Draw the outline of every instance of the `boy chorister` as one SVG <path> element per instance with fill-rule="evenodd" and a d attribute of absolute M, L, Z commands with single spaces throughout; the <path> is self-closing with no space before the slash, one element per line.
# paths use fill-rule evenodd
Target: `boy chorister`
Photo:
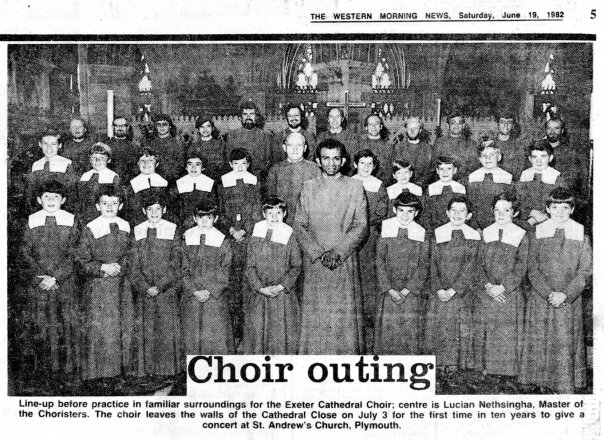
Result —
<path fill-rule="evenodd" d="M 69 206 L 76 202 L 75 201 L 72 193 L 76 180 L 71 160 L 59 155 L 62 148 L 61 136 L 59 132 L 49 129 L 43 133 L 38 144 L 44 155 L 43 157 L 32 164 L 31 173 L 27 175 L 27 186 L 26 201 L 31 212 L 35 210 L 37 205 L 36 200 L 38 188 L 45 183 L 54 180 L 59 182 L 64 185 L 65 198 L 70 199 Z"/>
<path fill-rule="evenodd" d="M 73 255 L 79 234 L 72 214 L 61 209 L 65 199 L 65 187 L 58 181 L 49 181 L 39 188 L 37 200 L 43 209 L 29 216 L 21 248 L 21 253 L 25 261 L 30 280 L 25 300 L 26 308 L 26 340 L 21 341 L 22 346 L 30 349 L 35 361 L 30 374 L 53 372 L 74 373 L 78 365 L 78 335 L 79 323 L 77 319 L 78 302 L 74 278 L 74 262 Z"/>
<path fill-rule="evenodd" d="M 143 212 L 143 197 L 150 193 L 157 193 L 167 198 L 167 194 L 168 181 L 158 174 L 156 171 L 159 161 L 155 152 L 148 148 L 144 148 L 141 152 L 138 163 L 140 174 L 130 180 L 126 197 L 127 208 L 126 213 L 126 217 L 131 223 L 136 224 L 143 222 L 146 218 Z"/>
<path fill-rule="evenodd" d="M 388 211 L 390 216 L 394 215 L 393 206 L 394 201 L 402 192 L 410 193 L 419 197 L 422 197 L 423 192 L 422 187 L 411 182 L 410 181 L 414 173 L 414 167 L 406 160 L 397 159 L 392 162 L 392 176 L 397 182 L 387 187 L 387 191 L 389 202 L 389 207 Z"/>
<path fill-rule="evenodd" d="M 196 206 L 202 202 L 217 203 L 217 186 L 212 178 L 208 177 L 204 172 L 206 167 L 206 159 L 199 154 L 198 150 L 191 150 L 188 154 L 186 160 L 186 168 L 187 174 L 176 181 L 176 199 L 178 203 L 178 212 L 179 226 L 183 227 L 185 230 L 194 225 L 194 216 L 196 212 Z"/>
<path fill-rule="evenodd" d="M 225 235 L 215 228 L 214 224 L 217 219 L 217 206 L 209 202 L 202 202 L 198 206 L 194 217 L 197 225 L 187 230 L 184 234 L 181 269 L 182 283 L 181 308 L 182 333 L 185 355 L 202 353 L 219 354 L 232 354 L 235 350 L 233 332 L 229 314 L 228 294 L 231 259 L 231 246 Z"/>
<path fill-rule="evenodd" d="M 358 252 L 363 299 L 364 319 L 367 330 L 373 329 L 375 313 L 377 280 L 376 273 L 375 253 L 377 240 L 379 235 L 378 231 L 382 221 L 388 215 L 388 195 L 382 181 L 373 175 L 377 164 L 377 158 L 371 150 L 366 149 L 354 154 L 354 167 L 357 173 L 352 177 L 362 181 L 367 199 L 369 211 L 369 236 Z"/>
<path fill-rule="evenodd" d="M 465 195 L 456 195 L 449 201 L 446 211 L 449 222 L 435 229 L 431 251 L 430 275 L 431 281 L 426 319 L 425 354 L 435 354 L 438 368 L 445 371 L 460 368 L 465 369 L 474 365 L 471 353 L 472 309 L 479 267 L 479 253 L 481 238 L 479 233 L 465 223 L 471 218 L 471 206 Z"/>
<path fill-rule="evenodd" d="M 106 144 L 99 142 L 93 145 L 90 150 L 89 159 L 92 169 L 82 174 L 77 186 L 78 201 L 78 213 L 80 221 L 84 224 L 86 224 L 99 216 L 96 206 L 99 191 L 103 191 L 102 187 L 111 186 L 118 191 L 120 187 L 120 178 L 115 172 L 107 167 L 111 160 L 111 150 Z"/>
<path fill-rule="evenodd" d="M 492 203 L 493 198 L 503 192 L 512 188 L 512 174 L 498 167 L 502 157 L 499 147 L 495 144 L 493 140 L 487 139 L 480 143 L 478 150 L 478 157 L 482 167 L 469 174 L 468 180 L 467 191 L 468 197 L 473 206 L 474 212 L 473 219 L 479 229 L 483 229 L 492 224 L 493 220 Z"/>
<path fill-rule="evenodd" d="M 111 378 L 130 371 L 132 350 L 133 310 L 132 295 L 129 281 L 126 275 L 131 243 L 130 224 L 117 216 L 123 205 L 121 195 L 111 186 L 106 186 L 99 194 L 96 206 L 101 215 L 88 223 L 82 232 L 77 257 L 86 278 L 82 301 L 83 316 L 82 379 Z"/>
<path fill-rule="evenodd" d="M 548 219 L 547 213 L 544 211 L 546 201 L 550 192 L 557 187 L 568 187 L 559 171 L 549 166 L 549 163 L 554 159 L 553 150 L 546 140 L 538 142 L 533 142 L 528 148 L 528 156 L 532 166 L 522 172 L 519 180 L 516 184 L 516 189 L 520 203 L 520 218 L 532 226 L 542 222 Z"/>
<path fill-rule="evenodd" d="M 300 313 L 299 301 L 295 287 L 301 271 L 302 263 L 301 252 L 292 228 L 283 221 L 287 213 L 285 200 L 276 197 L 269 197 L 262 204 L 264 220 L 256 223 L 248 244 L 246 278 L 249 289 L 246 300 L 243 340 L 243 352 L 247 354 L 294 354 L 298 352 Z"/>
<path fill-rule="evenodd" d="M 555 188 L 546 200 L 546 210 L 549 218 L 537 226 L 530 242 L 528 270 L 530 285 L 525 317 L 525 328 L 521 355 L 519 383 L 541 386 L 562 394 L 570 394 L 586 386 L 586 358 L 583 327 L 583 291 L 590 282 L 593 270 L 591 245 L 582 225 L 570 219 L 575 203 L 574 197 L 566 188 Z"/>
<path fill-rule="evenodd" d="M 181 353 L 179 306 L 178 300 L 180 265 L 179 257 L 180 243 L 177 234 L 177 225 L 162 218 L 166 211 L 166 201 L 157 194 L 150 193 L 143 200 L 143 210 L 148 220 L 134 227 L 134 238 L 130 278 L 134 292 L 135 310 L 137 315 L 135 341 L 136 345 L 135 370 L 138 375 L 175 375 L 180 371 Z"/>
<path fill-rule="evenodd" d="M 376 262 L 379 289 L 375 291 L 378 301 L 374 337 L 374 352 L 378 354 L 414 355 L 420 354 L 420 343 L 424 321 L 424 296 L 429 267 L 429 239 L 424 228 L 414 221 L 421 209 L 421 198 L 405 191 L 394 200 L 393 207 L 395 217 L 382 222 L 381 233 L 377 243 Z"/>
<path fill-rule="evenodd" d="M 445 224 L 449 221 L 447 213 L 449 201 L 455 196 L 467 194 L 465 186 L 458 182 L 453 180 L 457 172 L 457 167 L 454 158 L 449 156 L 439 156 L 436 161 L 436 170 L 439 180 L 429 185 L 424 198 L 424 203 L 425 213 L 423 217 L 423 223 L 430 232 Z"/>
<path fill-rule="evenodd" d="M 246 250 L 249 237 L 253 230 L 255 223 L 261 219 L 261 208 L 260 189 L 257 177 L 248 171 L 251 161 L 251 156 L 247 150 L 240 148 L 235 148 L 230 152 L 229 161 L 232 171 L 222 176 L 221 180 L 222 184 L 219 188 L 219 199 L 222 205 L 221 210 L 224 218 L 221 224 L 230 237 L 233 254 L 233 260 L 231 266 L 230 282 L 231 296 L 229 300 L 236 339 L 240 338 L 242 334 L 243 316 L 242 285 L 246 262 Z"/>
<path fill-rule="evenodd" d="M 511 189 L 496 196 L 491 203 L 495 222 L 483 229 L 483 242 L 481 254 L 481 263 L 480 280 L 475 299 L 474 338 L 473 348 L 476 368 L 488 374 L 511 376 L 518 376 L 520 339 L 523 331 L 525 298 L 523 288 L 527 270 L 529 238 L 525 230 L 513 223 L 513 219 L 518 215 L 518 204 L 516 196 Z"/>

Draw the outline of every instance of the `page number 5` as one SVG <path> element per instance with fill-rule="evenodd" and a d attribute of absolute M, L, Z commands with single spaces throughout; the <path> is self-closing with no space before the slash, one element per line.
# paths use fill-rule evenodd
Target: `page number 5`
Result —
<path fill-rule="evenodd" d="M 590 19 L 595 19 L 596 17 L 596 9 L 592 9 L 590 15 Z"/>

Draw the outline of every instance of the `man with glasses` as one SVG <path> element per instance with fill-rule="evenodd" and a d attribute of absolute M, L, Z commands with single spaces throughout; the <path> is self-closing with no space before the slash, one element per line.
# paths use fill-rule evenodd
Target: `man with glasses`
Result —
<path fill-rule="evenodd" d="M 110 147 L 112 154 L 112 168 L 119 175 L 121 182 L 128 182 L 137 174 L 138 168 L 138 147 L 132 139 L 132 130 L 125 117 L 121 116 L 115 116 L 113 120 L 113 125 L 114 137 L 107 140 L 106 144 Z"/>
<path fill-rule="evenodd" d="M 183 143 L 176 137 L 176 128 L 173 123 L 170 116 L 165 114 L 158 114 L 153 118 L 156 137 L 148 143 L 148 147 L 157 153 L 162 159 L 160 166 L 161 168 L 160 173 L 171 185 L 180 177 L 184 174 L 184 163 L 185 163 Z"/>

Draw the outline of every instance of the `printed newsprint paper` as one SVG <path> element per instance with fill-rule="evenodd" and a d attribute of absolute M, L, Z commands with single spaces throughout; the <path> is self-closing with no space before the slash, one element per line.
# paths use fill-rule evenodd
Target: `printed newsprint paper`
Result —
<path fill-rule="evenodd" d="M 405 117 L 417 115 L 432 138 L 446 136 L 453 107 L 465 105 L 466 122 L 478 142 L 482 133 L 497 133 L 496 108 L 503 99 L 514 103 L 526 139 L 545 137 L 545 121 L 560 114 L 566 121 L 584 159 L 564 171 L 578 179 L 575 196 L 582 200 L 580 218 L 593 245 L 594 267 L 601 261 L 602 200 L 599 193 L 602 159 L 594 147 L 603 138 L 602 109 L 602 24 L 604 9 L 598 1 L 448 1 L 266 0 L 85 2 L 0 0 L 0 123 L 0 154 L 7 167 L 0 167 L 2 186 L 2 272 L 0 407 L 2 436 L 7 439 L 238 438 L 506 438 L 591 439 L 601 436 L 602 370 L 602 301 L 598 291 L 603 277 L 596 273 L 582 294 L 584 328 L 572 330 L 553 327 L 543 332 L 543 345 L 553 332 L 569 335 L 573 342 L 554 344 L 548 360 L 553 371 L 570 356 L 564 347 L 585 351 L 586 357 L 575 363 L 571 374 L 586 370 L 586 378 L 554 378 L 542 384 L 519 384 L 516 378 L 468 369 L 443 369 L 435 356 L 401 356 L 352 351 L 340 356 L 224 355 L 192 352 L 175 380 L 101 380 L 88 385 L 73 378 L 65 382 L 49 369 L 35 369 L 35 361 L 45 347 L 28 344 L 16 311 L 27 289 L 18 249 L 27 221 L 23 187 L 16 184 L 41 155 L 37 146 L 45 122 L 62 112 L 67 115 L 60 128 L 67 131 L 70 115 L 85 106 L 97 136 L 113 129 L 110 103 L 127 93 L 133 100 L 118 111 L 133 111 L 169 112 L 181 131 L 197 132 L 189 117 L 207 97 L 202 90 L 210 90 L 225 101 L 217 123 L 222 133 L 241 127 L 230 106 L 247 97 L 261 103 L 260 110 L 266 114 L 266 129 L 280 135 L 287 124 L 279 112 L 289 100 L 303 103 L 314 131 L 326 131 L 328 109 L 338 107 L 362 135 L 365 114 L 379 113 L 390 131 L 390 140 L 405 140 Z M 87 96 L 62 99 L 54 81 L 62 81 L 67 90 L 86 90 Z M 128 71 L 117 59 L 130 50 L 140 56 Z M 344 324 L 327 316 L 305 332 Z M 67 64 L 71 55 L 75 75 L 53 75 L 53 69 Z M 152 108 L 144 108 L 146 80 L 155 87 Z M 490 353 L 494 364 L 509 362 L 509 352 Z M 218 90 L 195 87 L 212 77 Z M 80 69 L 106 63 L 85 78 Z M 108 88 L 123 67 L 122 83 Z M 35 154 L 27 164 L 22 157 L 25 149 Z M 348 344 L 348 334 L 330 346 Z M 71 46 L 62 59 L 58 45 Z M 238 61 L 227 63 L 220 59 L 233 55 Z M 169 100 L 178 94 L 180 107 Z M 579 263 L 562 261 L 560 268 Z M 160 84 L 172 92 L 157 91 Z M 546 370 L 532 375 L 547 376 Z"/>

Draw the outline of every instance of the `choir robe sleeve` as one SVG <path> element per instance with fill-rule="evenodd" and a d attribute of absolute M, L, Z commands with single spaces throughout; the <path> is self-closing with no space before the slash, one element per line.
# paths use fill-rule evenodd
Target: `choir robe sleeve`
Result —
<path fill-rule="evenodd" d="M 55 278 L 59 285 L 66 281 L 70 277 L 72 276 L 74 268 L 73 261 L 70 257 L 69 259 L 62 259 L 59 261 L 54 261 L 47 269 L 47 274 Z M 79 228 L 75 224 L 70 228 L 69 239 L 69 253 L 72 257 L 77 247 L 79 236 Z"/>
<path fill-rule="evenodd" d="M 247 247 L 246 264 L 246 269 L 245 276 L 250 286 L 254 292 L 258 292 L 261 288 L 265 287 L 258 276 L 257 267 L 258 262 L 259 258 L 256 251 L 256 247 L 252 238 L 248 243 Z"/>
<path fill-rule="evenodd" d="M 388 276 L 387 267 L 388 240 L 380 236 L 378 239 L 376 247 L 376 266 L 375 264 L 379 293 L 386 293 L 389 289 L 393 288 Z"/>
<path fill-rule="evenodd" d="M 483 242 L 481 245 L 479 253 L 479 263 L 480 269 L 477 275 L 478 277 L 477 284 L 480 288 L 484 287 L 490 282 L 491 282 L 488 276 L 487 263 L 486 253 L 487 245 Z"/>
<path fill-rule="evenodd" d="M 279 168 L 275 165 L 270 168 L 268 174 L 266 184 L 266 188 L 267 196 L 275 195 L 279 194 L 278 190 L 279 192 L 277 177 L 277 168 Z"/>
<path fill-rule="evenodd" d="M 300 275 L 302 270 L 302 259 L 301 250 L 296 239 L 292 235 L 288 243 L 288 250 L 289 268 L 280 284 L 284 287 L 285 291 L 290 292 L 294 289 L 296 282 Z"/>
<path fill-rule="evenodd" d="M 405 287 L 414 295 L 423 295 L 425 291 L 424 287 L 429 274 L 430 258 L 430 244 L 427 237 L 421 245 L 419 261 L 413 273 L 409 278 Z"/>
<path fill-rule="evenodd" d="M 352 221 L 349 229 L 344 237 L 333 250 L 336 253 L 341 256 L 343 262 L 345 260 L 354 252 L 355 252 L 368 233 L 368 216 L 367 199 L 362 185 L 355 185 L 350 187 L 354 194 L 352 200 L 354 204 L 354 212 Z M 338 207 L 333 208 L 338 210 Z"/>
<path fill-rule="evenodd" d="M 34 256 L 35 237 L 30 228 L 26 228 L 20 250 L 21 255 L 26 265 L 28 275 L 31 279 L 32 284 L 38 284 L 42 280 L 35 277 L 46 274 L 46 269 L 41 266 Z"/>
<path fill-rule="evenodd" d="M 219 269 L 204 287 L 206 289 L 210 292 L 211 296 L 217 299 L 221 297 L 225 290 L 229 285 L 229 277 L 232 255 L 231 246 L 229 241 L 225 239 L 219 250 Z"/>
<path fill-rule="evenodd" d="M 592 272 L 593 272 L 592 251 L 589 238 L 585 235 L 580 251 L 579 260 L 576 271 L 576 275 L 570 282 L 564 290 L 564 292 L 567 297 L 567 302 L 572 303 L 580 296 L 586 287 L 591 282 Z"/>
<path fill-rule="evenodd" d="M 369 221 L 370 219 L 370 225 L 375 227 L 379 226 L 384 219 L 388 216 L 390 203 L 386 188 L 382 183 L 378 190 L 376 203 L 373 210 L 370 214 Z"/>
<path fill-rule="evenodd" d="M 94 242 L 94 238 L 91 231 L 86 226 L 83 230 L 76 258 L 85 275 L 92 278 L 100 278 L 104 275 L 101 270 L 102 262 L 100 261 L 93 260 L 92 250 L 92 246 Z"/>
<path fill-rule="evenodd" d="M 546 301 L 553 290 L 548 283 L 545 274 L 541 271 L 538 260 L 539 252 L 539 241 L 532 232 L 529 244 L 528 278 L 534 291 Z"/>
<path fill-rule="evenodd" d="M 227 191 L 222 185 L 218 189 L 218 194 L 219 210 L 221 218 L 220 222 L 223 226 L 224 232 L 228 235 L 230 235 L 229 229 L 235 224 L 235 219 L 231 217 L 228 213 L 226 207 L 226 203 Z"/>
<path fill-rule="evenodd" d="M 253 185 L 251 190 L 249 192 L 252 198 L 247 202 L 252 204 L 251 216 L 248 219 L 243 226 L 246 234 L 251 235 L 255 224 L 262 219 L 261 210 L 262 212 L 262 205 L 260 187 L 259 185 Z"/>
<path fill-rule="evenodd" d="M 432 237 L 430 245 L 431 245 L 430 260 L 430 272 L 429 270 L 431 280 L 432 292 L 430 293 L 435 294 L 439 290 L 448 288 L 444 284 L 444 282 L 440 274 L 438 263 L 439 256 L 440 252 L 439 247 L 436 242 L 434 237 Z"/>
<path fill-rule="evenodd" d="M 317 241 L 309 229 L 310 218 L 309 193 L 303 189 L 300 195 L 296 210 L 294 225 L 295 234 L 302 249 L 305 253 L 309 255 L 310 259 L 313 263 L 325 253 L 325 249 Z"/>
<path fill-rule="evenodd" d="M 526 276 L 528 264 L 528 260 L 529 240 L 527 234 L 524 235 L 518 247 L 514 264 L 512 271 L 505 275 L 502 281 L 502 285 L 504 286 L 506 293 L 510 293 L 519 288 Z"/>
<path fill-rule="evenodd" d="M 195 291 L 204 289 L 199 280 L 194 277 L 194 274 L 192 262 L 190 259 L 190 252 L 187 251 L 187 246 L 184 240 L 182 240 L 181 245 L 181 279 L 183 291 L 183 295 L 192 296 Z"/>
<path fill-rule="evenodd" d="M 463 266 L 457 278 L 450 287 L 457 293 L 455 294 L 464 297 L 475 286 L 476 280 L 476 273 L 478 256 L 477 254 L 472 256 L 466 254 Z M 476 247 L 480 247 L 481 243 L 479 242 Z M 478 249 L 476 249 L 477 253 Z"/>
<path fill-rule="evenodd" d="M 140 242 L 135 242 L 131 251 L 130 278 L 133 288 L 138 292 L 142 294 L 147 292 L 149 288 L 154 287 L 147 279 L 144 274 L 143 267 L 143 262 L 145 257 L 143 250 L 142 241 Z"/>

